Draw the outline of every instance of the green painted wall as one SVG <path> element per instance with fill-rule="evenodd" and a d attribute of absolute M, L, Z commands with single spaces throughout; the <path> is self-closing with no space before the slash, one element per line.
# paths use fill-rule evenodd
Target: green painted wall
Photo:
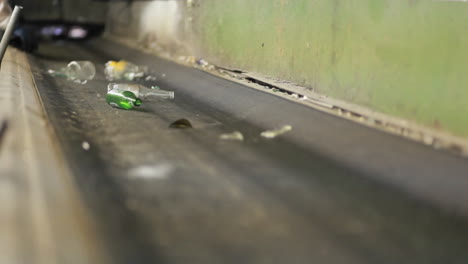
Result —
<path fill-rule="evenodd" d="M 370 107 L 386 113 L 414 120 L 422 124 L 449 131 L 457 135 L 468 136 L 468 2 L 421 0 L 219 0 L 198 0 L 199 6 L 192 9 L 195 38 L 200 54 L 218 63 L 295 81 L 328 95 Z"/>

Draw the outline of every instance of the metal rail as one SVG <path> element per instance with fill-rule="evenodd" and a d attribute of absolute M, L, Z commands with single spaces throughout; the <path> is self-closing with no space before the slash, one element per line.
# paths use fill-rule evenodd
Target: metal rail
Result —
<path fill-rule="evenodd" d="M 19 15 L 20 11 L 24 8 L 21 6 L 15 6 L 6 28 L 5 32 L 1 40 L 0 45 L 0 67 L 10 39 L 14 29 L 16 23 L 19 17 Z"/>

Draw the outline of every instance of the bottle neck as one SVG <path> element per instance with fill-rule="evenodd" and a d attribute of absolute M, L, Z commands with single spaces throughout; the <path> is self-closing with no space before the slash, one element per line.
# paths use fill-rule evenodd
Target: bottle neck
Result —
<path fill-rule="evenodd" d="M 138 97 L 137 99 L 135 99 L 134 104 L 135 106 L 139 106 L 143 103 L 142 102 Z"/>

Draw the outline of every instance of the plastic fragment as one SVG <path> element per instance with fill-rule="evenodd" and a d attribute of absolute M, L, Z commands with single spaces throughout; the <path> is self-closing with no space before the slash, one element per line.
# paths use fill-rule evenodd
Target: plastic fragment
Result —
<path fill-rule="evenodd" d="M 107 79 L 111 81 L 116 80 L 125 80 L 132 81 L 132 80 L 144 77 L 148 71 L 146 66 L 139 66 L 130 62 L 123 60 L 118 61 L 108 61 L 105 65 L 105 74 Z"/>
<path fill-rule="evenodd" d="M 196 62 L 196 58 L 193 56 L 188 56 L 185 61 L 186 63 L 191 64 L 195 64 Z"/>

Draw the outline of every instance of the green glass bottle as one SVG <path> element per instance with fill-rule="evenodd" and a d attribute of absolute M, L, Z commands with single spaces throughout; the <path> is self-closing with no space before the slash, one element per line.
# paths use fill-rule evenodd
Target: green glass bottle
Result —
<path fill-rule="evenodd" d="M 141 105 L 141 100 L 135 96 L 135 94 L 129 91 L 123 91 L 118 89 L 114 89 L 110 91 L 109 90 L 106 96 L 106 102 L 110 105 L 114 107 L 120 108 L 128 110 Z"/>

